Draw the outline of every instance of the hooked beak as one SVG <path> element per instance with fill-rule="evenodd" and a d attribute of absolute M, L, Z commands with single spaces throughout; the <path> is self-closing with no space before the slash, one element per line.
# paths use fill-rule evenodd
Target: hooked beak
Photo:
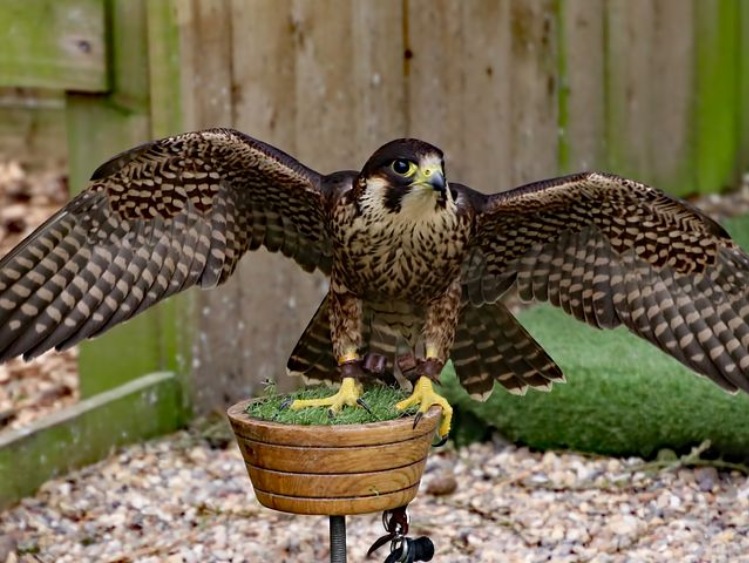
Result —
<path fill-rule="evenodd" d="M 420 167 L 414 176 L 414 180 L 411 185 L 426 188 L 430 188 L 441 194 L 445 192 L 446 188 L 446 183 L 444 175 L 441 169 L 437 167 L 427 168 L 422 168 Z"/>

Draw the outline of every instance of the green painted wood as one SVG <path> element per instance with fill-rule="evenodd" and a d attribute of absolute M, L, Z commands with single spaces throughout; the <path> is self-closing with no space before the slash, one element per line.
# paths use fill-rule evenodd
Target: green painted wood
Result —
<path fill-rule="evenodd" d="M 693 154 L 692 158 L 696 180 L 695 190 L 701 193 L 715 192 L 736 184 L 736 159 L 740 151 L 739 125 L 741 114 L 738 104 L 747 105 L 747 99 L 739 100 L 739 75 L 740 21 L 739 3 L 732 0 L 694 0 L 695 26 L 695 72 Z"/>
<path fill-rule="evenodd" d="M 739 11 L 739 66 L 738 70 L 739 90 L 738 96 L 739 118 L 737 125 L 739 138 L 739 153 L 736 160 L 736 176 L 746 174 L 749 170 L 749 2 L 740 2 Z"/>
<path fill-rule="evenodd" d="M 143 142 L 149 138 L 149 118 L 144 112 L 120 106 L 108 97 L 100 96 L 68 95 L 67 100 L 67 126 L 70 156 L 69 162 L 71 191 L 77 192 L 85 188 L 88 178 L 97 166 L 119 152 Z M 142 374 L 163 369 L 159 346 L 160 309 L 156 307 L 94 340 L 81 345 L 79 361 L 80 387 L 81 397 L 90 397 L 98 392 L 115 387 Z"/>
<path fill-rule="evenodd" d="M 182 386 L 173 373 L 153 373 L 139 378 L 119 387 L 84 400 L 75 405 L 56 412 L 21 429 L 0 434 L 0 511 L 33 492 L 45 481 L 105 457 L 113 448 L 174 431 L 186 423 L 186 412 L 183 407 Z"/>
<path fill-rule="evenodd" d="M 16 88 L 0 88 L 0 157 L 4 160 L 16 160 L 29 170 L 63 170 L 67 163 L 67 145 L 65 141 L 65 121 L 64 96 L 62 92 L 49 90 Z"/>
<path fill-rule="evenodd" d="M 99 164 L 116 154 L 150 138 L 150 125 L 148 85 L 148 63 L 146 15 L 143 0 L 129 1 L 114 0 L 107 3 L 111 23 L 108 40 L 111 51 L 111 91 L 105 95 L 70 94 L 67 98 L 67 120 L 70 157 L 69 165 L 71 191 L 79 191 L 85 187 L 86 180 Z M 142 374 L 163 369 L 159 348 L 159 309 L 152 309 L 130 322 L 81 347 L 79 365 L 81 397 L 91 397 L 97 393 L 117 386 Z"/>
<path fill-rule="evenodd" d="M 110 71 L 112 90 L 105 95 L 69 94 L 67 98 L 67 124 L 70 153 L 70 175 L 72 191 L 78 191 L 85 187 L 87 179 L 96 167 L 117 153 L 154 138 L 154 124 L 158 124 L 159 134 L 165 134 L 179 130 L 178 115 L 174 111 L 179 90 L 177 60 L 170 52 L 177 39 L 173 11 L 166 10 L 173 4 L 164 2 L 162 7 L 148 6 L 144 0 L 111 0 L 107 2 L 110 23 L 109 43 L 112 67 Z M 180 366 L 190 365 L 184 354 L 179 362 L 177 349 L 188 350 L 185 339 L 177 334 L 178 302 L 167 302 L 148 311 L 129 322 L 112 330 L 93 342 L 82 345 L 79 362 L 81 397 L 89 397 L 146 373 L 162 370 L 175 370 Z M 154 42 L 166 41 L 169 45 L 150 48 Z M 155 68 L 151 68 L 150 53 L 155 53 Z M 149 16 L 154 18 L 153 24 L 149 24 Z M 154 83 L 155 97 L 150 91 Z"/>
<path fill-rule="evenodd" d="M 180 30 L 177 20 L 177 3 L 173 0 L 165 0 L 156 2 L 148 2 L 146 6 L 147 16 L 148 58 L 150 102 L 151 132 L 155 139 L 182 132 L 182 123 L 181 68 Z"/>
<path fill-rule="evenodd" d="M 0 36 L 2 40 L 0 51 L 0 86 L 20 86 L 95 92 L 108 90 L 105 39 L 105 9 L 104 0 L 5 0 L 0 3 Z"/>
<path fill-rule="evenodd" d="M 151 138 L 158 138 L 183 132 L 183 110 L 181 90 L 181 40 L 177 14 L 178 0 L 165 0 L 157 2 L 149 1 L 146 5 L 148 48 L 150 129 Z M 160 364 L 180 375 L 184 388 L 189 387 L 192 361 L 192 346 L 197 325 L 196 306 L 197 297 L 195 291 L 190 291 L 172 297 L 158 307 L 158 351 L 161 356 Z M 191 394 L 185 393 L 185 402 Z"/>

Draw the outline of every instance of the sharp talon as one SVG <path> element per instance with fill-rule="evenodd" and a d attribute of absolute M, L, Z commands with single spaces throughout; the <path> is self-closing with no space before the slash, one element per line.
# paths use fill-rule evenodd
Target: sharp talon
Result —
<path fill-rule="evenodd" d="M 285 410 L 289 408 L 293 402 L 293 399 L 289 398 L 285 398 L 281 403 L 279 407 L 281 410 Z"/>
<path fill-rule="evenodd" d="M 417 426 L 423 416 L 423 414 L 422 412 L 418 412 L 414 418 L 413 429 L 416 429 Z"/>
<path fill-rule="evenodd" d="M 363 408 L 372 416 L 374 416 L 374 414 L 370 407 L 367 404 L 363 399 L 359 398 L 356 402 L 359 406 Z"/>
<path fill-rule="evenodd" d="M 355 405 L 362 392 L 362 384 L 352 378 L 344 378 L 337 393 L 329 397 L 320 399 L 298 399 L 292 402 L 289 406 L 292 410 L 296 410 L 313 407 L 327 407 L 331 413 L 331 417 L 345 407 Z"/>
<path fill-rule="evenodd" d="M 445 445 L 448 439 L 448 435 L 444 435 L 438 442 L 432 444 L 432 447 L 437 448 L 441 447 Z"/>
<path fill-rule="evenodd" d="M 439 436 L 447 436 L 449 433 L 453 410 L 445 398 L 439 395 L 434 391 L 432 380 L 426 376 L 422 376 L 416 383 L 411 396 L 396 404 L 396 409 L 400 410 L 404 410 L 414 405 L 419 405 L 418 413 L 414 422 L 414 430 L 422 415 L 428 411 L 431 406 L 435 405 L 440 407 L 442 411 L 442 418 L 438 432 Z"/>
<path fill-rule="evenodd" d="M 331 421 L 332 420 L 335 418 L 335 414 L 333 410 L 332 409 L 328 409 L 327 411 L 328 417 Z"/>

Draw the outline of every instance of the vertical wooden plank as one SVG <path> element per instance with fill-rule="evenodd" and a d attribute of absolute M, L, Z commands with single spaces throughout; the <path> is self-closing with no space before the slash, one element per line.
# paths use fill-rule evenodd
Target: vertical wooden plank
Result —
<path fill-rule="evenodd" d="M 406 18 L 408 62 L 407 66 L 408 126 L 410 135 L 422 138 L 439 146 L 446 154 L 447 175 L 450 179 L 490 192 L 511 187 L 511 83 L 511 64 L 510 0 L 495 2 L 466 2 L 411 0 L 407 3 Z"/>
<path fill-rule="evenodd" d="M 555 175 L 557 171 L 558 129 L 557 79 L 556 75 L 557 53 L 556 8 L 554 0 L 539 0 L 535 2 L 525 2 L 521 0 L 512 0 L 510 12 L 512 36 L 511 43 L 512 62 L 511 73 L 512 125 L 512 182 L 516 184 L 524 183 Z"/>
<path fill-rule="evenodd" d="M 67 98 L 69 141 L 71 145 L 70 158 L 70 182 L 73 190 L 81 190 L 96 166 L 116 153 L 149 139 L 150 121 L 149 117 L 148 50 L 145 7 L 144 0 L 129 2 L 122 0 L 110 0 L 105 4 L 109 37 L 110 92 L 104 96 L 70 92 Z"/>
<path fill-rule="evenodd" d="M 293 13 L 297 50 L 296 73 L 296 145 L 298 156 L 324 172 L 351 166 L 356 156 L 355 138 L 354 87 L 353 71 L 359 63 L 354 57 L 354 38 L 351 25 L 353 9 L 352 3 L 347 0 L 332 0 L 320 3 L 297 0 L 293 4 Z"/>
<path fill-rule="evenodd" d="M 68 95 L 66 116 L 69 142 L 71 188 L 76 191 L 86 186 L 86 180 L 97 165 L 119 152 L 150 139 L 147 38 L 145 5 L 142 0 L 113 0 L 107 3 L 107 17 L 110 28 L 111 91 L 106 97 L 72 93 Z M 88 397 L 146 373 L 165 369 L 170 361 L 163 356 L 160 345 L 159 306 L 102 336 L 92 343 L 82 345 L 79 360 L 81 397 Z"/>
<path fill-rule="evenodd" d="M 296 61 L 294 31 L 295 25 L 292 15 L 292 0 L 233 0 L 232 5 L 232 21 L 236 29 L 241 29 L 232 38 L 232 68 L 235 91 L 235 125 L 252 136 L 277 145 L 290 154 L 295 153 L 296 83 L 295 71 Z"/>
<path fill-rule="evenodd" d="M 408 49 L 412 56 L 407 67 L 409 121 L 409 133 L 435 142 L 447 152 L 450 177 L 490 191 L 509 187 L 513 184 L 554 174 L 557 169 L 557 139 L 555 2 L 500 2 L 484 3 L 430 2 L 413 0 L 407 3 Z"/>
<path fill-rule="evenodd" d="M 198 106 L 198 93 L 195 87 L 194 74 L 197 54 L 197 33 L 195 21 L 196 15 L 192 0 L 174 0 L 176 24 L 178 31 L 179 64 L 181 69 L 178 87 L 181 93 L 180 103 L 182 126 L 183 130 L 193 130 L 197 128 L 199 113 Z"/>
<path fill-rule="evenodd" d="M 178 24 L 180 32 L 180 54 L 183 70 L 181 84 L 183 100 L 185 128 L 198 129 L 220 126 L 232 126 L 234 117 L 232 84 L 232 45 L 233 29 L 231 0 L 192 0 L 178 2 Z M 240 312 L 240 303 L 242 291 L 240 277 L 235 275 L 219 288 L 198 293 L 194 298 L 195 332 L 192 362 L 192 401 L 197 412 L 223 408 L 230 402 L 224 391 L 242 383 L 242 356 L 237 353 L 242 320 Z"/>
<path fill-rule="evenodd" d="M 353 143 L 355 149 L 354 160 L 343 167 L 361 168 L 368 157 L 381 145 L 397 137 L 407 135 L 406 114 L 406 84 L 404 76 L 405 45 L 403 0 L 384 0 L 376 3 L 361 1 L 352 3 L 352 46 L 355 62 L 350 68 L 352 76 L 354 122 Z"/>
<path fill-rule="evenodd" d="M 654 124 L 651 112 L 652 82 L 651 65 L 654 35 L 654 3 L 650 0 L 612 0 L 607 4 L 606 23 L 606 80 L 608 168 L 613 172 L 645 181 L 650 181 L 652 151 L 650 133 Z"/>
<path fill-rule="evenodd" d="M 407 109 L 408 135 L 419 138 L 437 145 L 445 152 L 448 178 L 461 182 L 472 183 L 471 168 L 475 163 L 466 161 L 463 136 L 460 132 L 463 126 L 463 91 L 462 87 L 463 41 L 466 36 L 463 24 L 461 3 L 445 0 L 407 0 L 405 14 L 407 61 Z"/>
<path fill-rule="evenodd" d="M 188 83 L 185 87 L 196 99 L 193 118 L 197 128 L 230 126 L 233 120 L 232 91 L 232 39 L 233 31 L 231 5 L 230 0 L 193 0 L 190 23 L 192 38 L 191 50 L 185 55 L 191 58 L 189 64 L 191 71 L 186 77 Z"/>
<path fill-rule="evenodd" d="M 737 95 L 739 91 L 737 73 L 739 40 L 738 36 L 739 4 L 731 0 L 695 0 L 694 7 L 696 42 L 696 71 L 694 150 L 694 163 L 696 167 L 696 190 L 703 193 L 721 189 L 736 182 L 735 158 L 738 153 L 739 140 L 736 124 L 739 120 Z"/>
<path fill-rule="evenodd" d="M 236 126 L 251 135 L 275 145 L 291 154 L 296 154 L 297 80 L 296 72 L 297 22 L 293 13 L 293 1 L 255 0 L 250 3 L 238 0 L 233 3 L 233 23 L 244 32 L 235 35 L 233 42 Z M 236 341 L 242 375 L 241 386 L 228 390 L 236 399 L 257 393 L 264 379 L 277 380 L 280 389 L 287 390 L 294 382 L 287 381 L 284 368 L 288 357 L 296 341 L 314 312 L 321 295 L 319 276 L 308 276 L 286 257 L 260 249 L 245 258 L 234 276 L 239 275 L 242 287 L 240 308 L 241 330 Z M 251 58 L 243 55 L 252 52 Z"/>
<path fill-rule="evenodd" d="M 510 0 L 501 0 L 496 2 L 461 2 L 463 34 L 462 41 L 462 52 L 447 54 L 454 59 L 459 59 L 462 69 L 462 75 L 453 79 L 461 86 L 461 98 L 455 102 L 460 104 L 460 122 L 450 134 L 461 139 L 461 153 L 455 156 L 461 159 L 463 168 L 458 169 L 462 176 L 456 178 L 448 160 L 448 176 L 485 192 L 494 192 L 512 187 L 511 178 L 512 141 L 511 136 L 511 52 Z"/>
<path fill-rule="evenodd" d="M 150 1 L 146 3 L 148 50 L 150 136 L 159 138 L 183 132 L 180 43 L 178 19 L 178 0 L 164 0 L 158 2 Z M 159 347 L 167 365 L 176 371 L 181 383 L 189 387 L 189 376 L 192 366 L 192 348 L 196 330 L 195 302 L 197 298 L 194 290 L 171 297 L 160 305 L 159 326 Z M 186 391 L 180 398 L 187 404 L 191 398 Z"/>
<path fill-rule="evenodd" d="M 296 53 L 296 131 L 294 144 L 298 158 L 321 172 L 345 169 L 360 169 L 378 146 L 405 132 L 404 116 L 402 6 L 399 0 L 385 0 L 377 3 L 336 0 L 324 3 L 295 0 L 292 7 Z M 320 276 L 310 280 L 293 264 L 286 283 L 294 283 L 291 293 L 282 293 L 278 301 L 286 304 L 288 315 L 294 314 L 295 324 L 293 331 L 286 331 L 282 340 L 284 347 L 273 356 L 278 366 L 284 366 L 289 354 L 327 290 L 327 281 Z M 298 380 L 286 383 L 297 385 Z"/>
<path fill-rule="evenodd" d="M 691 149 L 689 131 L 692 114 L 694 74 L 692 62 L 694 41 L 692 3 L 681 0 L 660 0 L 652 4 L 655 28 L 651 58 L 651 81 L 653 85 L 649 93 L 651 97 L 650 146 L 652 153 L 649 181 L 660 188 L 682 196 L 693 192 L 695 179 L 689 172 L 691 161 Z"/>
<path fill-rule="evenodd" d="M 402 69 L 402 32 L 398 20 L 399 3 L 392 0 L 374 3 L 333 0 L 324 3 L 294 0 L 292 8 L 296 49 L 296 156 L 319 171 L 325 173 L 342 169 L 360 169 L 375 149 L 405 129 L 388 113 L 392 106 L 377 107 L 380 103 L 388 104 L 399 95 L 393 88 Z M 296 326 L 292 333 L 286 336 L 286 349 L 275 356 L 283 367 L 288 356 L 327 289 L 327 281 L 319 277 L 315 281 L 301 280 L 295 267 L 294 278 L 298 293 L 291 296 L 292 301 L 286 306 L 297 309 Z M 285 304 L 288 297 L 278 300 Z"/>
<path fill-rule="evenodd" d="M 739 119 L 737 124 L 739 140 L 739 153 L 736 162 L 736 175 L 740 176 L 747 173 L 749 169 L 749 2 L 740 2 L 739 11 L 739 18 L 737 22 L 739 42 L 738 81 L 738 105 Z"/>
<path fill-rule="evenodd" d="M 604 33 L 604 16 L 605 4 L 597 0 L 560 0 L 559 13 L 559 133 L 560 137 L 559 156 L 559 173 L 568 173 L 605 167 L 606 142 L 605 129 L 605 95 L 604 68 L 605 64 Z"/>
<path fill-rule="evenodd" d="M 182 131 L 182 120 L 180 56 L 180 42 L 177 15 L 178 8 L 177 0 L 165 0 L 157 2 L 146 2 L 147 15 L 148 59 L 151 127 L 151 134 L 156 138 L 177 134 Z"/>

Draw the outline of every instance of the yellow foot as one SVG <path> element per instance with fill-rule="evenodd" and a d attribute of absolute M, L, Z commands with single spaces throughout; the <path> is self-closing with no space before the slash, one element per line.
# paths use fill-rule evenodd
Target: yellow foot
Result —
<path fill-rule="evenodd" d="M 292 402 L 289 408 L 296 410 L 309 407 L 328 407 L 331 414 L 335 414 L 339 412 L 343 406 L 353 406 L 357 405 L 362 394 L 362 385 L 355 379 L 351 377 L 345 377 L 342 381 L 339 391 L 330 397 L 321 399 L 312 399 L 302 400 L 298 399 Z"/>
<path fill-rule="evenodd" d="M 418 413 L 422 414 L 427 412 L 432 405 L 436 405 L 442 408 L 442 420 L 439 429 L 440 439 L 446 439 L 450 429 L 453 410 L 445 398 L 436 393 L 433 387 L 432 379 L 422 375 L 415 384 L 412 395 L 406 399 L 396 404 L 396 409 L 403 410 L 413 405 L 420 404 Z"/>

